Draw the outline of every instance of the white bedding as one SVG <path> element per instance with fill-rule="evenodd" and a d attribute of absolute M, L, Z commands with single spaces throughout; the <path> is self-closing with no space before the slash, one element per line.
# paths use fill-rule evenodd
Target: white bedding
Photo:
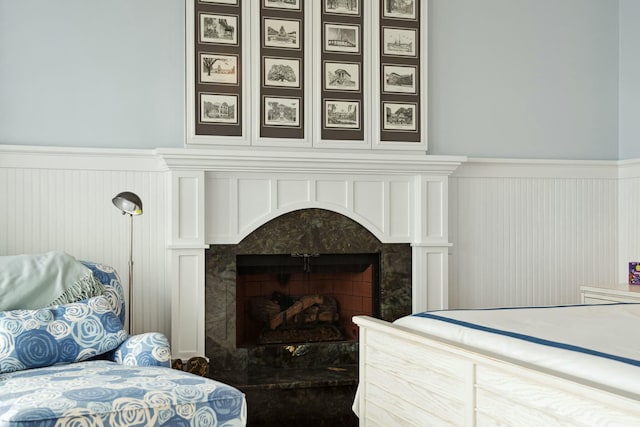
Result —
<path fill-rule="evenodd" d="M 433 335 L 451 341 L 538 366 L 640 395 L 640 304 L 607 304 L 597 305 L 467 310 L 451 310 L 422 313 L 404 317 L 393 323 L 401 326 Z"/>

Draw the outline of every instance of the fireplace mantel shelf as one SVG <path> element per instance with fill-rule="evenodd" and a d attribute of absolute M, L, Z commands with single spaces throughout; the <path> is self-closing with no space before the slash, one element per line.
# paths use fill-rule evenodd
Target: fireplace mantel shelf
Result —
<path fill-rule="evenodd" d="M 435 156 L 418 153 L 412 154 L 389 152 L 364 153 L 351 151 L 269 150 L 253 149 L 158 149 L 153 152 L 163 162 L 168 170 L 194 170 L 217 171 L 252 172 L 322 173 L 400 174 L 416 174 L 449 175 L 467 159 L 463 156 Z"/>

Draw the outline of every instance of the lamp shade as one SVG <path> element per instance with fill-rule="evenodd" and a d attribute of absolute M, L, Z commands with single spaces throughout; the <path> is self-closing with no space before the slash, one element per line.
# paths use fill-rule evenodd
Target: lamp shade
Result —
<path fill-rule="evenodd" d="M 115 196 L 112 200 L 113 204 L 125 214 L 136 215 L 141 215 L 143 212 L 143 207 L 141 199 L 135 194 L 131 192 L 121 192 Z"/>

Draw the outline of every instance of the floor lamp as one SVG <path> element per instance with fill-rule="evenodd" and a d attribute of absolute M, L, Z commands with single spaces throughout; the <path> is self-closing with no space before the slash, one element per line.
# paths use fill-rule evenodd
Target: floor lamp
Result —
<path fill-rule="evenodd" d="M 130 242 L 129 265 L 129 290 L 128 294 L 129 298 L 128 305 L 128 331 L 130 335 L 133 335 L 132 327 L 133 307 L 133 216 L 137 216 L 142 214 L 142 201 L 137 195 L 131 192 L 121 192 L 112 199 L 113 204 L 119 209 L 121 210 L 123 215 L 128 214 L 130 215 Z"/>

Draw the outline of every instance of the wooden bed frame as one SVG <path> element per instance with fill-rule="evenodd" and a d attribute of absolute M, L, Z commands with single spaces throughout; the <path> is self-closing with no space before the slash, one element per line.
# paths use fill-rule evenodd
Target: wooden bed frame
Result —
<path fill-rule="evenodd" d="M 354 321 L 360 328 L 359 388 L 354 405 L 361 426 L 389 427 L 394 426 L 525 426 L 529 427 L 576 426 L 640 426 L 640 396 L 583 380 L 562 375 L 520 362 L 462 346 L 422 333 L 366 316 L 355 316 Z"/>

